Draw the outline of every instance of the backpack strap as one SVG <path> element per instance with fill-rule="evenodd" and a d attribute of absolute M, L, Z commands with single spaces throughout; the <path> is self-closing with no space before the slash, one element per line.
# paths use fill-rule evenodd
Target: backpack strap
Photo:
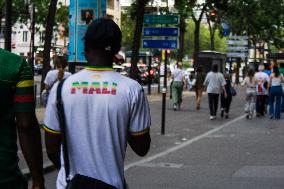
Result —
<path fill-rule="evenodd" d="M 65 81 L 65 79 L 64 79 L 59 82 L 57 89 L 57 102 L 56 102 L 58 114 L 59 119 L 59 123 L 61 132 L 61 140 L 63 152 L 64 165 L 66 177 L 67 184 L 69 181 L 69 179 L 68 179 L 70 171 L 70 167 L 69 160 L 67 144 L 66 135 L 66 121 L 65 116 L 63 103 L 62 96 L 62 88 Z"/>

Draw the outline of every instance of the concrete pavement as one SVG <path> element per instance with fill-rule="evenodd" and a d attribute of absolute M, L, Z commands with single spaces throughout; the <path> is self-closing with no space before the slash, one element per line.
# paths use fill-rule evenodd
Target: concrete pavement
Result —
<path fill-rule="evenodd" d="M 186 92 L 182 108 L 182 111 L 173 112 L 169 101 L 167 105 L 166 133 L 165 137 L 160 134 L 161 112 L 161 98 L 158 96 L 151 97 L 150 102 L 152 121 L 152 126 L 151 130 L 152 140 L 151 150 L 147 156 L 143 158 L 136 156 L 128 147 L 125 163 L 125 171 L 126 179 L 131 189 L 172 189 L 176 188 L 197 189 L 263 189 L 284 189 L 284 150 L 282 146 L 284 145 L 284 120 L 275 121 L 264 118 L 260 119 L 246 120 L 243 115 L 244 97 L 244 93 L 239 91 L 238 96 L 233 99 L 231 114 L 229 120 L 219 118 L 213 121 L 209 121 L 209 114 L 206 95 L 204 95 L 201 111 L 195 111 L 194 98 L 193 93 Z M 46 175 L 46 183 L 47 189 L 53 189 L 57 172 L 53 172 Z"/>

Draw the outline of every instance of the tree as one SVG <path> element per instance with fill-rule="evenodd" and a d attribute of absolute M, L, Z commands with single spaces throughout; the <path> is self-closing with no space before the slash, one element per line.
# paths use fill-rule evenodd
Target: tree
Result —
<path fill-rule="evenodd" d="M 135 25 L 135 21 L 134 23 L 135 18 L 134 14 L 132 12 L 132 7 L 128 8 L 124 11 L 121 14 L 121 29 L 123 34 L 122 39 L 122 47 L 123 47 L 127 50 L 131 50 L 132 44 L 129 42 L 132 41 L 134 37 L 133 32 L 133 30 Z"/>
<path fill-rule="evenodd" d="M 45 35 L 45 39 L 43 57 L 43 69 L 41 85 L 41 89 L 43 89 L 44 84 L 44 80 L 48 71 L 50 70 L 50 55 L 51 45 L 53 33 L 53 27 L 55 24 L 55 18 L 57 7 L 57 0 L 50 0 L 49 9 L 47 17 L 46 28 Z"/>
<path fill-rule="evenodd" d="M 139 71 L 137 67 L 137 63 L 139 58 L 139 52 L 141 41 L 142 31 L 144 19 L 145 8 L 146 4 L 151 0 L 137 0 L 136 11 L 136 20 L 134 34 L 132 47 L 131 64 L 131 68 L 130 77 L 134 79 L 139 79 L 138 74 Z"/>
<path fill-rule="evenodd" d="M 180 31 L 179 42 L 179 47 L 177 55 L 177 61 L 182 61 L 182 60 L 184 56 L 184 43 L 186 28 L 186 19 L 188 18 L 190 11 L 187 1 L 188 0 L 175 0 L 175 7 L 180 17 L 180 23 L 179 27 Z"/>

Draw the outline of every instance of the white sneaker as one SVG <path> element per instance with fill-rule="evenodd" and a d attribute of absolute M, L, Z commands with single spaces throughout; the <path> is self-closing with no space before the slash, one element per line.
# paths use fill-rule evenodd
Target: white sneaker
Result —
<path fill-rule="evenodd" d="M 215 116 L 210 116 L 210 120 L 214 120 L 215 118 Z"/>
<path fill-rule="evenodd" d="M 175 105 L 173 107 L 175 112 L 177 110 L 177 106 Z"/>

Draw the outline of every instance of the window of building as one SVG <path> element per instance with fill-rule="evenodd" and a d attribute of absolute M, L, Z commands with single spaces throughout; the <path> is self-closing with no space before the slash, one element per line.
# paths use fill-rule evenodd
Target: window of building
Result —
<path fill-rule="evenodd" d="M 27 42 L 28 38 L 28 31 L 23 31 L 23 36 L 22 40 L 23 42 Z"/>

